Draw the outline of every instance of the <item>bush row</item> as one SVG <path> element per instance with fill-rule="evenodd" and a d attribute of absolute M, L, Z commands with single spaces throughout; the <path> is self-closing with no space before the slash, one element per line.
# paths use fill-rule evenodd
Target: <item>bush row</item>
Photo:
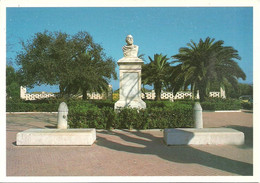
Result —
<path fill-rule="evenodd" d="M 243 109 L 252 110 L 253 108 L 253 103 L 246 102 L 242 102 L 241 104 Z"/>
<path fill-rule="evenodd" d="M 30 101 L 16 100 L 7 100 L 6 103 L 6 112 L 58 112 L 58 108 L 61 102 L 65 102 L 68 106 L 70 111 L 70 107 L 73 106 L 79 106 L 77 105 L 84 106 L 93 106 L 95 105 L 88 101 L 76 100 L 56 100 L 52 99 L 48 100 L 49 99 L 45 99 L 41 100 Z"/>
<path fill-rule="evenodd" d="M 210 98 L 205 101 L 201 103 L 202 109 L 205 110 L 237 110 L 241 109 L 241 102 L 239 100 L 233 99 L 228 99 L 214 98 Z"/>
<path fill-rule="evenodd" d="M 63 100 L 65 99 L 58 99 L 52 98 L 54 99 L 48 99 L 32 101 L 12 100 L 7 100 L 6 109 L 7 112 L 29 112 L 33 111 L 44 112 L 58 112 L 58 107 L 61 102 L 66 102 L 69 108 L 73 106 L 96 106 L 99 108 L 107 107 L 114 108 L 114 102 L 109 100 L 91 100 L 85 101 L 73 99 Z M 203 110 L 237 110 L 242 108 L 245 109 L 252 109 L 254 104 L 242 103 L 238 100 L 230 99 L 210 98 L 205 101 L 201 103 Z M 172 105 L 181 104 L 194 105 L 194 101 L 190 100 L 175 100 L 175 102 L 165 101 L 152 101 L 146 100 L 147 108 L 152 108 L 156 107 L 158 108 L 171 107 Z"/>
<path fill-rule="evenodd" d="M 119 111 L 114 111 L 114 108 L 107 107 L 99 108 L 95 106 L 93 107 L 89 107 L 77 106 L 70 110 L 68 117 L 68 122 L 71 128 L 87 128 L 108 129 L 112 128 L 119 129 L 158 129 L 170 128 L 191 127 L 193 126 L 192 113 L 192 105 L 176 104 L 169 107 L 156 107 L 139 110 L 129 108 L 125 108 Z"/>
<path fill-rule="evenodd" d="M 200 102 L 201 105 L 203 110 L 213 110 L 211 111 L 218 110 L 238 110 L 242 108 L 245 109 L 252 109 L 252 104 L 243 103 L 242 104 L 240 100 L 235 99 L 231 99 L 213 98 L 207 98 L 204 102 Z M 173 103 L 168 101 L 161 101 L 157 102 L 153 101 L 146 101 L 147 106 L 152 107 L 165 107 L 170 106 L 177 103 L 184 104 L 194 105 L 195 102 L 200 100 L 195 100 L 195 101 L 188 99 L 185 99 L 181 100 L 175 100 Z"/>
<path fill-rule="evenodd" d="M 7 103 L 6 106 L 6 112 L 57 112 L 59 104 L 58 103 L 54 104 L 47 104 L 45 103 L 41 104 L 25 103 L 22 102 L 18 103 Z"/>

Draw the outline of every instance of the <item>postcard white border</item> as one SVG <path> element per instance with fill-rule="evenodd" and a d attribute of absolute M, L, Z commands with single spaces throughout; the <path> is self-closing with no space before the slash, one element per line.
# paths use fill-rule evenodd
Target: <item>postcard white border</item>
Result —
<path fill-rule="evenodd" d="M 254 147 L 254 176 L 184 176 L 186 177 L 178 176 L 166 176 L 160 177 L 156 176 L 150 177 L 102 177 L 81 177 L 77 176 L 69 177 L 6 177 L 6 143 L 5 141 L 6 137 L 6 127 L 5 123 L 6 119 L 5 108 L 5 83 L 6 51 L 6 8 L 11 7 L 253 7 L 254 17 L 253 15 L 254 31 L 254 53 L 253 57 L 254 71 L 253 79 L 254 83 L 254 93 L 260 93 L 259 88 L 259 83 L 256 78 L 260 78 L 260 43 L 259 36 L 260 32 L 259 25 L 259 18 L 260 10 L 259 8 L 260 0 L 201 0 L 197 1 L 193 0 L 139 0 L 141 1 L 133 0 L 122 1 L 116 0 L 37 0 L 1 0 L 0 3 L 0 46 L 1 50 L 0 57 L 0 71 L 1 75 L 0 96 L 1 103 L 0 107 L 1 123 L 0 139 L 1 143 L 1 162 L 0 168 L 1 170 L 1 176 L 0 181 L 3 182 L 61 182 L 260 182 L 259 175 L 257 172 L 259 172 L 259 145 L 258 140 L 255 140 Z M 259 112 L 259 102 L 260 95 L 254 95 L 254 134 L 254 139 L 259 139 Z"/>

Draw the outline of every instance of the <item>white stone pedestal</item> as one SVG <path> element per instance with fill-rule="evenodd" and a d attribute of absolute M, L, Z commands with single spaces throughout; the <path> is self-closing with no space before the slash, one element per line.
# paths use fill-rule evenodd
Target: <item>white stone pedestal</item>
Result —
<path fill-rule="evenodd" d="M 137 108 L 143 109 L 141 108 L 146 108 L 146 104 L 141 98 L 141 67 L 143 63 L 143 61 L 137 57 L 124 57 L 117 62 L 119 66 L 120 76 L 120 83 L 119 88 L 120 86 L 119 93 L 119 101 L 116 102 L 114 108 L 118 109 L 126 107 Z"/>

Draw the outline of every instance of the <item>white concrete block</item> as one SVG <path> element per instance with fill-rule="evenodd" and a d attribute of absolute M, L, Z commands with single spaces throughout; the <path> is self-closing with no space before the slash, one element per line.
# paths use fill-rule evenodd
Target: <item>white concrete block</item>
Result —
<path fill-rule="evenodd" d="M 95 142 L 96 138 L 96 130 L 94 129 L 29 129 L 22 132 L 17 133 L 16 140 L 16 144 L 19 145 L 30 145 L 35 146 L 54 145 L 91 145 Z"/>
<path fill-rule="evenodd" d="M 199 128 L 201 129 L 193 128 L 178 128 L 174 129 L 165 129 L 164 132 L 164 140 L 167 145 L 190 145 L 195 144 L 199 145 L 214 144 L 220 144 L 224 145 L 225 144 L 236 145 L 240 145 L 244 144 L 244 133 L 236 130 L 235 129 L 225 128 Z"/>

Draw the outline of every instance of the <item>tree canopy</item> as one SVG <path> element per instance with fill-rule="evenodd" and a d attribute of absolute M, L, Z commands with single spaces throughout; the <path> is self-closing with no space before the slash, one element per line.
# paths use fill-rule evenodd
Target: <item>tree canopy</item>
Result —
<path fill-rule="evenodd" d="M 79 32 L 73 36 L 60 32 L 51 32 L 45 31 L 42 33 L 36 33 L 33 38 L 22 43 L 22 51 L 17 55 L 16 60 L 21 69 L 19 71 L 23 78 L 22 84 L 29 87 L 33 87 L 35 85 L 49 84 L 50 85 L 59 85 L 61 95 L 66 94 L 75 94 L 80 90 L 83 94 L 83 98 L 86 99 L 86 91 L 95 91 L 100 92 L 107 89 L 109 81 L 112 77 L 116 79 L 115 65 L 114 61 L 111 57 L 107 57 L 102 46 L 94 42 L 89 33 L 85 32 Z"/>
<path fill-rule="evenodd" d="M 18 99 L 20 98 L 20 77 L 19 75 L 11 65 L 7 65 L 6 68 L 6 92 L 7 98 Z"/>
<path fill-rule="evenodd" d="M 209 91 L 210 83 L 214 82 L 218 82 L 223 87 L 230 84 L 234 87 L 237 87 L 239 78 L 245 80 L 246 76 L 236 61 L 241 59 L 239 55 L 237 50 L 232 47 L 228 46 L 223 46 L 224 42 L 221 40 L 217 41 L 208 37 L 207 37 L 204 42 L 201 38 L 198 44 L 192 41 L 186 45 L 189 47 L 183 47 L 179 49 L 179 53 L 171 57 L 175 60 L 171 63 L 179 63 L 179 65 L 174 66 L 172 74 L 172 86 L 175 92 L 179 90 L 182 86 L 186 87 L 191 84 L 191 89 L 194 93 L 199 89 L 200 98 L 202 101 L 206 97 Z"/>

